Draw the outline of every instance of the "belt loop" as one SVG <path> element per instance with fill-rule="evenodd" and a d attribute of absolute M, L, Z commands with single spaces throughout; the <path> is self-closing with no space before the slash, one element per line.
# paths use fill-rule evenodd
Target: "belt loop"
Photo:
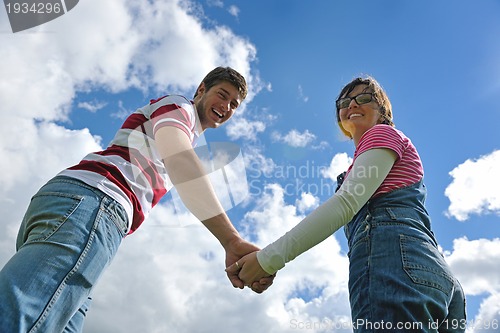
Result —
<path fill-rule="evenodd" d="M 395 214 L 394 213 L 391 209 L 392 208 L 386 207 L 385 209 L 389 216 L 390 216 L 391 220 L 395 220 L 397 219 Z"/>

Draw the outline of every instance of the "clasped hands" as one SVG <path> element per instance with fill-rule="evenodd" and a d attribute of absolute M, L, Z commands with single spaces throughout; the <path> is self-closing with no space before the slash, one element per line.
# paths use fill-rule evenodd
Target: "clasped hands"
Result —
<path fill-rule="evenodd" d="M 272 285 L 274 278 L 276 274 L 271 275 L 263 270 L 257 259 L 257 252 L 259 248 L 252 244 L 240 239 L 238 243 L 230 249 L 226 249 L 226 272 L 230 281 L 234 287 L 242 289 L 246 286 L 250 287 L 255 292 L 260 294 Z"/>

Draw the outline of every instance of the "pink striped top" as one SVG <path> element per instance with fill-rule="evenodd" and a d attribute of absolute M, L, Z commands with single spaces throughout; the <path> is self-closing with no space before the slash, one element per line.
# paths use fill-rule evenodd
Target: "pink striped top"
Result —
<path fill-rule="evenodd" d="M 353 163 L 358 156 L 369 149 L 380 148 L 387 148 L 393 150 L 397 155 L 397 159 L 389 173 L 378 189 L 377 189 L 372 198 L 415 183 L 422 179 L 424 173 L 422 164 L 420 158 L 416 149 L 408 137 L 407 137 L 400 131 L 391 126 L 383 124 L 378 124 L 366 131 L 359 141 L 354 154 Z M 352 167 L 352 163 L 348 170 L 348 174 Z"/>
<path fill-rule="evenodd" d="M 184 97 L 176 95 L 169 95 L 156 100 L 152 100 L 149 104 L 132 113 L 125 121 L 109 145 L 105 150 L 88 154 L 80 163 L 61 172 L 60 175 L 68 176 L 79 179 L 88 184 L 101 190 L 122 204 L 129 215 L 129 234 L 133 232 L 140 226 L 151 210 L 169 190 L 172 186 L 161 158 L 156 147 L 154 136 L 158 129 L 165 126 L 173 126 L 179 128 L 187 134 L 194 147 L 199 136 L 199 124 L 194 104 Z"/>

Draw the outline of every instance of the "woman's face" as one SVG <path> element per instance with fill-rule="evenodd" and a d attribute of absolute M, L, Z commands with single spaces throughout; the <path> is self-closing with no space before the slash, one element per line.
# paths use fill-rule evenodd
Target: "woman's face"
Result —
<path fill-rule="evenodd" d="M 362 104 L 358 104 L 354 98 L 359 95 L 367 93 L 368 94 L 372 93 L 367 85 L 362 84 L 357 86 L 349 93 L 347 95 L 341 96 L 340 100 L 347 97 L 352 99 L 339 109 L 339 115 L 342 127 L 348 132 L 349 132 L 356 143 L 366 131 L 377 124 L 382 123 L 382 118 L 380 112 L 380 107 L 373 96 L 367 95 L 358 96 L 358 101 Z M 371 101 L 363 104 L 366 101 L 370 99 L 371 96 Z"/>

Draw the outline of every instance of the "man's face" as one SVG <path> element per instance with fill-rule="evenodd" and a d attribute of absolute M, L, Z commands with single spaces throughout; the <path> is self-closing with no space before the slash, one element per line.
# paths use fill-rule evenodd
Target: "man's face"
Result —
<path fill-rule="evenodd" d="M 225 81 L 224 81 L 213 86 L 207 91 L 203 82 L 198 89 L 198 93 L 194 101 L 196 106 L 201 125 L 203 130 L 207 128 L 217 128 L 231 118 L 237 108 L 241 104 L 242 99 L 237 88 L 230 83 Z"/>

